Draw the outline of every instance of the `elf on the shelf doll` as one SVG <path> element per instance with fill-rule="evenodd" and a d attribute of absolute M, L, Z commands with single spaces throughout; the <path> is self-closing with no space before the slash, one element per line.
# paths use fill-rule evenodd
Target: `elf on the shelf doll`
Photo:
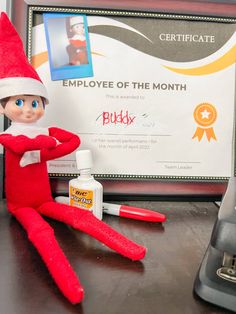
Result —
<path fill-rule="evenodd" d="M 77 277 L 55 238 L 53 230 L 47 222 L 43 219 L 42 215 L 58 220 L 87 233 L 121 254 L 133 260 L 138 260 L 144 257 L 146 249 L 123 236 L 95 217 L 91 212 L 78 208 L 54 202 L 51 193 L 46 161 L 63 156 L 72 152 L 80 145 L 79 136 L 53 126 L 47 129 L 38 127 L 37 122 L 44 114 L 45 106 L 48 102 L 47 92 L 37 73 L 28 62 L 24 52 L 22 43 L 17 33 L 6 14 L 2 13 L 0 19 L 0 57 L 1 61 L 0 70 L 0 112 L 12 121 L 12 126 L 0 135 L 0 142 L 5 148 L 5 187 L 8 211 L 16 218 L 26 231 L 30 240 L 38 251 L 61 292 L 73 303 L 79 303 L 83 297 L 83 290 Z"/>
<path fill-rule="evenodd" d="M 74 17 L 69 17 L 69 35 L 73 35 L 69 38 L 70 45 L 67 46 L 67 50 L 69 57 L 69 63 L 72 65 L 77 65 L 88 64 L 87 46 L 85 34 L 83 16 L 72 16 Z"/>

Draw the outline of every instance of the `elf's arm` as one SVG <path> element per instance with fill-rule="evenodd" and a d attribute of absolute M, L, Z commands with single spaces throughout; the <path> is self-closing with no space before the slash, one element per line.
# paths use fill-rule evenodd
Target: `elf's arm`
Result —
<path fill-rule="evenodd" d="M 32 139 L 33 138 L 28 138 L 27 136 L 23 135 L 14 136 L 10 134 L 1 134 L 0 137 L 0 144 L 1 144 L 7 149 L 11 151 L 16 154 L 21 155 L 28 151 L 38 150 L 45 149 L 51 149 L 56 146 L 56 140 L 52 137 L 45 135 L 40 135 Z"/>
<path fill-rule="evenodd" d="M 45 148 L 41 149 L 41 161 L 45 161 L 55 159 L 64 156 L 73 152 L 80 144 L 80 138 L 76 135 L 68 131 L 56 127 L 52 127 L 50 128 L 49 129 L 49 135 L 59 141 L 59 144 L 55 147 L 51 149 Z"/>

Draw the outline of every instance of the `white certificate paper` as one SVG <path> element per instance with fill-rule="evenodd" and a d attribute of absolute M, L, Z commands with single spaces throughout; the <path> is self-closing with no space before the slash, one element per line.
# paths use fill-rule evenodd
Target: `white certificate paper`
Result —
<path fill-rule="evenodd" d="M 57 126 L 77 133 L 81 139 L 80 149 L 90 149 L 93 155 L 94 163 L 93 173 L 105 178 L 179 178 L 202 179 L 226 179 L 234 173 L 234 115 L 235 93 L 235 43 L 236 37 L 234 24 L 192 21 L 124 18 L 97 16 L 87 16 L 94 75 L 93 77 L 56 81 L 51 81 L 47 53 L 44 24 L 33 26 L 32 61 L 49 92 L 50 103 L 46 108 L 45 116 L 42 121 L 42 126 Z M 49 162 L 49 172 L 55 174 L 73 174 L 77 172 L 74 154 Z"/>

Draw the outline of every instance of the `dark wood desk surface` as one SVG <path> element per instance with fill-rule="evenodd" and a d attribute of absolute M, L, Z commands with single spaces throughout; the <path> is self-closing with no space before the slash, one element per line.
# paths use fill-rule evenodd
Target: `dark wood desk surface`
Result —
<path fill-rule="evenodd" d="M 87 235 L 73 230 L 64 224 L 47 219 L 54 229 L 57 239 L 78 275 L 85 290 L 85 299 L 80 305 L 72 306 L 59 292 L 36 251 L 28 240 L 24 231 L 18 223 L 6 210 L 5 202 L 1 201 L 0 206 L 0 314 L 56 313 L 103 314 L 119 314 L 123 313 L 132 314 L 177 314 L 226 313 L 230 312 L 207 303 L 194 296 L 192 290 L 195 276 L 209 241 L 214 222 L 217 216 L 218 209 L 214 203 L 196 202 L 128 202 L 132 205 L 137 204 L 141 207 L 157 210 L 167 215 L 168 219 L 163 225 L 130 220 L 106 215 L 104 221 L 132 239 L 146 246 L 148 250 L 146 257 L 142 262 L 133 262 L 118 255 Z"/>

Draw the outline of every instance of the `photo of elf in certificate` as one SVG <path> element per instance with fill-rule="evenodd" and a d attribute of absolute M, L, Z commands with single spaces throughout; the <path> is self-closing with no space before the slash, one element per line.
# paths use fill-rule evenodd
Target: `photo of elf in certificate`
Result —
<path fill-rule="evenodd" d="M 69 20 L 69 43 L 70 43 L 67 47 L 67 52 L 69 56 L 69 64 L 71 65 L 75 65 L 88 64 L 88 60 L 87 45 L 84 26 L 83 16 L 73 16 L 68 18 Z"/>
<path fill-rule="evenodd" d="M 60 80 L 76 78 L 92 77 L 93 73 L 92 58 L 91 54 L 87 20 L 86 15 L 77 14 L 45 13 L 43 15 L 45 35 L 46 35 L 46 42 L 48 54 L 48 58 L 50 67 L 51 80 Z"/>

